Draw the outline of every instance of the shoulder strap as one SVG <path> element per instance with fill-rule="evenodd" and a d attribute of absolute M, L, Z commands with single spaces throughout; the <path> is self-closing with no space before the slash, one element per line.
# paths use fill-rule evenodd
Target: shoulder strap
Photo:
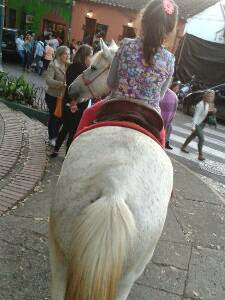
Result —
<path fill-rule="evenodd" d="M 44 50 L 45 48 L 44 43 L 41 41 L 37 42 L 43 47 Z"/>

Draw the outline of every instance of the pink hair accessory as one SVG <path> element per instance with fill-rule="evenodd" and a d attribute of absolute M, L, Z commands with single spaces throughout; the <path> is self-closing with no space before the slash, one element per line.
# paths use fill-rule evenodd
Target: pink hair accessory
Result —
<path fill-rule="evenodd" d="M 172 15 L 174 12 L 175 8 L 173 3 L 169 0 L 163 0 L 163 4 L 165 12 L 169 15 Z"/>

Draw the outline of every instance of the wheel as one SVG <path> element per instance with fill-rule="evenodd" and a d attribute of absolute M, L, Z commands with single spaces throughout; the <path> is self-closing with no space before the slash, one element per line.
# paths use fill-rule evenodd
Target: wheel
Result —
<path fill-rule="evenodd" d="M 188 114 L 188 107 L 187 103 L 184 104 L 183 102 L 182 110 L 184 114 Z"/>
<path fill-rule="evenodd" d="M 196 105 L 191 103 L 187 105 L 187 113 L 189 116 L 193 116 L 194 114 Z"/>

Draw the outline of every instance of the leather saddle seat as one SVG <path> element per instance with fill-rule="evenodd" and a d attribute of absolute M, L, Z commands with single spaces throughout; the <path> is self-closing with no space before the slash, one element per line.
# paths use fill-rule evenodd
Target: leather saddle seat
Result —
<path fill-rule="evenodd" d="M 158 140 L 160 137 L 160 133 L 163 129 L 164 124 L 161 115 L 152 107 L 148 104 L 141 100 L 134 99 L 128 98 L 115 98 L 117 99 L 112 99 L 105 102 L 102 106 L 97 113 L 97 117 L 94 121 L 94 123 L 109 121 L 124 121 L 134 123 L 140 126 L 154 135 Z"/>

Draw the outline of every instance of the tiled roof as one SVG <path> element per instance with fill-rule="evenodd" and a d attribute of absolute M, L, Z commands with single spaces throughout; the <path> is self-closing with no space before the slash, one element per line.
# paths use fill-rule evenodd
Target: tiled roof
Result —
<path fill-rule="evenodd" d="M 216 4 L 220 0 L 175 0 L 179 7 L 180 15 L 182 17 L 187 18 L 197 14 L 207 8 Z M 150 0 L 88 0 L 89 2 L 93 2 L 95 3 L 108 5 L 120 7 L 127 8 L 134 10 L 139 10 L 143 8 L 149 1 Z"/>

